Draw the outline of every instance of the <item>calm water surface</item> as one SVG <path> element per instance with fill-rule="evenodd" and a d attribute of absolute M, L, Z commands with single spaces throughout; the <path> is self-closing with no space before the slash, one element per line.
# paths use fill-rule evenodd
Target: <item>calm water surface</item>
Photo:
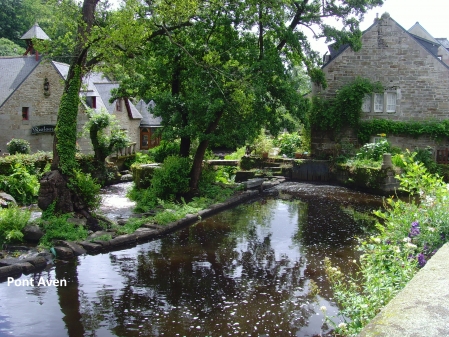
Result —
<path fill-rule="evenodd" d="M 284 185 L 290 194 L 294 194 L 301 200 L 262 200 L 238 207 L 202 221 L 162 239 L 117 252 L 81 257 L 67 263 L 59 263 L 38 275 L 21 276 L 21 280 L 43 277 L 47 279 L 67 279 L 67 287 L 21 287 L 0 283 L 0 336 L 26 337 L 31 336 L 259 336 L 318 336 L 332 330 L 323 323 L 322 305 L 327 306 L 328 316 L 337 315 L 338 309 L 332 299 L 332 293 L 325 279 L 322 262 L 326 255 L 347 273 L 353 269 L 351 261 L 356 257 L 354 236 L 361 231 L 349 215 L 340 209 L 343 203 L 361 211 L 380 207 L 381 198 L 329 186 L 325 187 L 297 183 L 292 185 Z M 309 295 L 312 280 L 319 286 L 320 294 L 314 298 Z"/>

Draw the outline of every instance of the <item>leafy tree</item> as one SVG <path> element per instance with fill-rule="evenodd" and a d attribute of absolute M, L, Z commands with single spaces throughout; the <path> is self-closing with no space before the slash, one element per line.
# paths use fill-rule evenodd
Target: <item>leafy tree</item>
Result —
<path fill-rule="evenodd" d="M 5 38 L 0 38 L 0 56 L 16 56 L 21 55 L 24 53 L 25 49 L 11 41 Z"/>
<path fill-rule="evenodd" d="M 38 203 L 39 207 L 45 211 L 53 204 L 55 213 L 70 213 L 75 211 L 86 218 L 91 229 L 98 229 L 98 222 L 91 214 L 92 208 L 79 186 L 74 186 L 82 180 L 76 178 L 78 170 L 78 164 L 75 158 L 76 150 L 76 127 L 78 108 L 80 102 L 79 95 L 82 77 L 95 66 L 118 60 L 123 57 L 130 57 L 139 45 L 134 42 L 160 35 L 162 28 L 153 32 L 156 26 L 146 27 L 144 32 L 140 27 L 138 20 L 134 20 L 137 13 L 135 6 L 137 2 L 133 0 L 128 0 L 125 7 L 115 12 L 110 12 L 107 1 L 93 0 L 85 0 L 74 8 L 72 0 L 60 1 L 61 7 L 67 4 L 69 11 L 58 16 L 61 27 L 65 27 L 68 33 L 64 37 L 61 51 L 70 50 L 70 67 L 65 81 L 65 85 L 59 108 L 54 140 L 52 170 L 43 176 L 40 187 Z M 182 0 L 173 3 L 185 4 Z M 68 12 L 70 20 L 65 20 Z M 102 149 L 99 142 L 97 150 Z M 129 97 L 125 92 L 122 97 Z M 85 182 L 91 180 L 81 179 Z M 173 6 L 175 11 L 178 6 Z M 152 15 L 158 15 L 155 11 Z"/>
<path fill-rule="evenodd" d="M 382 0 L 340 1 L 303 1 L 218 0 L 201 2 L 195 16 L 179 30 L 171 31 L 164 26 L 164 20 L 151 22 L 164 28 L 164 32 L 149 44 L 143 45 L 134 59 L 127 59 L 115 69 L 117 74 L 127 70 L 127 76 L 118 78 L 123 81 L 123 88 L 147 99 L 153 98 L 157 103 L 155 113 L 163 118 L 165 139 L 181 138 L 180 156 L 188 156 L 193 140 L 198 140 L 199 144 L 194 153 L 190 179 L 191 192 L 197 189 L 204 155 L 209 144 L 222 144 L 240 146 L 255 137 L 263 126 L 275 135 L 281 128 L 291 125 L 291 119 L 305 120 L 305 113 L 308 109 L 308 101 L 299 95 L 300 83 L 294 69 L 304 67 L 313 81 L 325 85 L 323 73 L 318 67 L 320 62 L 318 53 L 312 51 L 305 35 L 299 28 L 311 29 L 317 38 L 326 36 L 328 41 L 334 41 L 338 44 L 349 43 L 356 51 L 360 46 L 361 33 L 358 27 L 358 21 L 369 8 L 383 4 Z M 343 21 L 343 30 L 338 30 L 325 24 L 323 18 L 334 17 Z"/>
<path fill-rule="evenodd" d="M 99 113 L 94 110 L 90 110 L 88 113 L 89 119 L 84 126 L 83 132 L 90 135 L 95 155 L 95 159 L 100 163 L 104 163 L 107 156 L 108 156 L 115 151 L 126 146 L 129 140 L 125 131 L 121 129 L 114 115 L 109 114 L 106 110 L 101 110 Z"/>

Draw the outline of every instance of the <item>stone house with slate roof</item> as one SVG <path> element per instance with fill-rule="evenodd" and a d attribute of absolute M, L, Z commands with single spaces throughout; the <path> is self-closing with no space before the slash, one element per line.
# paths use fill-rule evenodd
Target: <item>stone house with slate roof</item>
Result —
<path fill-rule="evenodd" d="M 400 121 L 408 121 L 441 120 L 449 118 L 449 41 L 445 38 L 434 39 L 418 22 L 407 31 L 396 22 L 389 14 L 385 13 L 378 19 L 362 34 L 362 49 L 355 53 L 347 44 L 336 50 L 329 46 L 330 54 L 324 55 L 324 64 L 322 68 L 325 74 L 328 86 L 325 90 L 317 86 L 313 86 L 313 94 L 328 98 L 334 97 L 337 90 L 343 86 L 353 81 L 356 77 L 368 78 L 372 81 L 378 81 L 384 86 L 384 92 L 366 96 L 362 108 L 362 120 L 366 120 L 378 118 Z M 438 142 L 428 137 L 420 137 L 416 139 L 391 135 L 386 135 L 392 145 L 410 149 L 431 147 L 435 150 L 448 146 L 449 142 Z M 328 134 L 321 132 L 312 132 L 312 154 L 318 155 L 335 153 L 336 141 Z M 352 130 L 346 130 L 341 133 L 341 141 L 357 144 L 356 136 Z"/>
<path fill-rule="evenodd" d="M 64 81 L 70 68 L 68 64 L 43 59 L 33 48 L 30 41 L 26 55 L 19 57 L 0 57 L 0 149 L 3 153 L 7 152 L 6 144 L 13 138 L 25 139 L 30 142 L 32 152 L 40 151 L 51 151 L 53 146 L 53 133 L 57 118 L 58 109 L 64 86 Z M 142 132 L 149 137 L 148 128 L 160 127 L 160 119 L 155 118 L 145 107 L 143 115 L 139 110 L 129 99 L 125 98 L 118 99 L 110 104 L 111 89 L 118 88 L 119 84 L 111 81 L 101 74 L 92 72 L 83 77 L 83 84 L 80 92 L 81 102 L 78 115 L 78 131 L 80 131 L 87 120 L 86 108 L 92 108 L 98 110 L 105 109 L 111 114 L 115 115 L 121 127 L 126 130 L 131 141 L 137 145 L 135 150 L 152 148 L 151 138 L 145 143 L 141 142 Z M 22 37 L 28 41 L 35 37 L 45 37 L 46 35 L 37 24 Z M 92 153 L 91 139 L 81 138 L 77 141 L 82 153 Z M 145 103 L 139 102 L 139 107 Z"/>

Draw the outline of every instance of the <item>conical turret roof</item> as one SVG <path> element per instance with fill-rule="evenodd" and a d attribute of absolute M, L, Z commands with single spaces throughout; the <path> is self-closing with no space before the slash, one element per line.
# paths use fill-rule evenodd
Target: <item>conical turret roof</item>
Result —
<path fill-rule="evenodd" d="M 39 27 L 38 23 L 35 23 L 31 29 L 24 34 L 21 38 L 21 39 L 26 40 L 30 40 L 34 38 L 36 38 L 42 40 L 50 40 L 49 36 Z"/>

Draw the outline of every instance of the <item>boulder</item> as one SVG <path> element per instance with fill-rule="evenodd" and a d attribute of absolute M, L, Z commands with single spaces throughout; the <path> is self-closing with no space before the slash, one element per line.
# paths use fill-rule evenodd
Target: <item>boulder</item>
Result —
<path fill-rule="evenodd" d="M 47 261 L 45 257 L 43 256 L 36 256 L 34 257 L 33 257 L 21 260 L 21 262 L 28 262 L 32 264 L 37 270 L 42 269 L 46 267 L 47 265 Z"/>
<path fill-rule="evenodd" d="M 17 265 L 12 265 L 8 266 L 0 267 L 0 280 L 5 279 L 8 277 L 12 276 L 16 276 L 21 275 L 22 271 L 22 267 Z"/>
<path fill-rule="evenodd" d="M 11 206 L 17 206 L 17 203 L 14 198 L 10 195 L 4 192 L 0 191 L 0 206 L 3 208 L 7 208 Z"/>
<path fill-rule="evenodd" d="M 24 237 L 23 237 L 26 241 L 37 242 L 39 241 L 44 234 L 44 233 L 40 228 L 39 226 L 35 225 L 26 225 L 22 231 L 22 232 L 24 235 Z"/>
<path fill-rule="evenodd" d="M 58 246 L 57 245 L 54 249 L 56 253 L 56 257 L 59 259 L 64 260 L 68 260 L 73 258 L 74 257 L 74 253 L 73 252 L 70 248 Z"/>
<path fill-rule="evenodd" d="M 28 262 L 21 262 L 14 265 L 18 266 L 22 268 L 22 273 L 24 274 L 28 274 L 34 272 L 36 270 L 35 266 Z"/>
<path fill-rule="evenodd" d="M 87 253 L 86 249 L 85 249 L 80 245 L 74 242 L 59 240 L 55 242 L 55 245 L 63 247 L 70 248 L 73 252 L 74 256 L 78 256 L 83 255 Z"/>

